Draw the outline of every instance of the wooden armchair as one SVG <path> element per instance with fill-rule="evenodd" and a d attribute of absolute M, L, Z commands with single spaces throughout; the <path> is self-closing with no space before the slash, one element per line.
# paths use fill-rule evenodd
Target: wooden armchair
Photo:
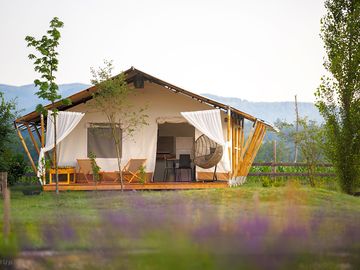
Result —
<path fill-rule="evenodd" d="M 126 165 L 124 167 L 122 171 L 123 175 L 123 179 L 129 183 L 131 183 L 134 179 L 138 179 L 141 180 L 140 171 L 141 167 L 144 167 L 146 163 L 146 159 L 130 159 Z"/>
<path fill-rule="evenodd" d="M 83 174 L 87 182 L 89 182 L 88 175 L 93 175 L 93 171 L 91 161 L 90 159 L 77 159 L 78 167 L 78 173 Z"/>

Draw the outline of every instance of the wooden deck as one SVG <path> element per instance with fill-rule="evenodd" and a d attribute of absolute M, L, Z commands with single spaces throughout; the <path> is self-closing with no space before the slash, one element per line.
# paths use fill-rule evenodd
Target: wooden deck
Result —
<path fill-rule="evenodd" d="M 204 189 L 225 188 L 229 187 L 227 181 L 218 181 L 216 182 L 157 182 L 142 184 L 137 183 L 125 184 L 124 186 L 124 190 L 176 190 L 199 189 Z M 121 186 L 120 183 L 108 182 L 99 183 L 95 188 L 94 183 L 86 183 L 64 184 L 59 184 L 59 190 L 62 191 L 76 190 L 81 191 L 102 190 L 121 190 Z M 48 184 L 43 186 L 43 191 L 55 191 L 55 184 Z"/>

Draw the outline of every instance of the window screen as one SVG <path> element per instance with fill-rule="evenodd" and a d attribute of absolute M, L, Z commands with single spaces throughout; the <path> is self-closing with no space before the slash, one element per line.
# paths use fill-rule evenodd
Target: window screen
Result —
<path fill-rule="evenodd" d="M 112 130 L 108 124 L 91 124 L 87 131 L 87 152 L 88 158 L 91 151 L 98 157 L 96 158 L 116 158 L 116 149 L 114 140 L 112 134 Z M 120 128 L 116 128 L 116 133 L 120 140 L 120 155 L 122 155 L 122 137 L 121 139 L 122 134 Z"/>

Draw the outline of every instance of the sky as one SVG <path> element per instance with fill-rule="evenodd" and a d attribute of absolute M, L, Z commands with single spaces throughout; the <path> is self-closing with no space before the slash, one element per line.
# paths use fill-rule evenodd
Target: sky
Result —
<path fill-rule="evenodd" d="M 57 84 L 78 82 L 90 84 L 90 67 L 99 67 L 104 59 L 113 60 L 115 67 L 114 73 L 118 73 L 132 66 L 161 79 L 195 93 L 209 93 L 222 96 L 235 97 L 252 101 L 292 101 L 297 93 L 299 101 L 314 101 L 314 93 L 320 82 L 320 78 L 325 72 L 322 64 L 325 53 L 320 36 L 320 20 L 325 12 L 323 0 L 151 0 L 64 0 L 60 1 L 46 0 L 0 0 L 0 84 L 22 85 L 32 83 L 37 76 L 27 55 L 33 51 L 26 47 L 25 36 L 41 37 L 47 30 L 51 19 L 56 16 L 65 23 L 59 47 L 59 69 L 57 76 Z"/>

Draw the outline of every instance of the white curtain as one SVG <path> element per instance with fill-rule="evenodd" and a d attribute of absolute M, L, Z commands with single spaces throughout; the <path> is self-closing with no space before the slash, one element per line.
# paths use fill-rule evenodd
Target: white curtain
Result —
<path fill-rule="evenodd" d="M 71 132 L 78 124 L 83 117 L 85 113 L 75 112 L 69 112 L 61 111 L 57 113 L 56 121 L 57 119 L 56 131 L 57 129 L 57 145 L 67 136 L 71 133 Z M 44 158 L 45 152 L 47 152 L 54 148 L 54 121 L 52 111 L 48 111 L 47 122 L 46 139 L 46 143 L 45 147 L 41 149 L 39 156 L 38 169 L 37 175 L 41 182 L 41 176 L 45 173 Z"/>
<path fill-rule="evenodd" d="M 230 159 L 228 155 L 228 148 L 230 144 L 227 143 L 224 137 L 224 133 L 222 123 L 221 112 L 218 108 L 213 110 L 208 110 L 188 112 L 181 112 L 181 115 L 192 125 L 199 131 L 204 134 L 212 140 L 219 144 L 223 146 L 224 152 L 222 159 L 219 164 L 221 169 L 227 171 L 228 173 L 231 169 Z M 199 168 L 198 172 L 199 171 L 209 171 L 212 169 L 205 169 Z"/>
<path fill-rule="evenodd" d="M 224 138 L 221 117 L 221 113 L 219 109 L 212 110 L 208 110 L 188 112 L 181 112 L 181 115 L 192 125 L 212 140 L 221 145 L 225 146 L 226 142 Z"/>

